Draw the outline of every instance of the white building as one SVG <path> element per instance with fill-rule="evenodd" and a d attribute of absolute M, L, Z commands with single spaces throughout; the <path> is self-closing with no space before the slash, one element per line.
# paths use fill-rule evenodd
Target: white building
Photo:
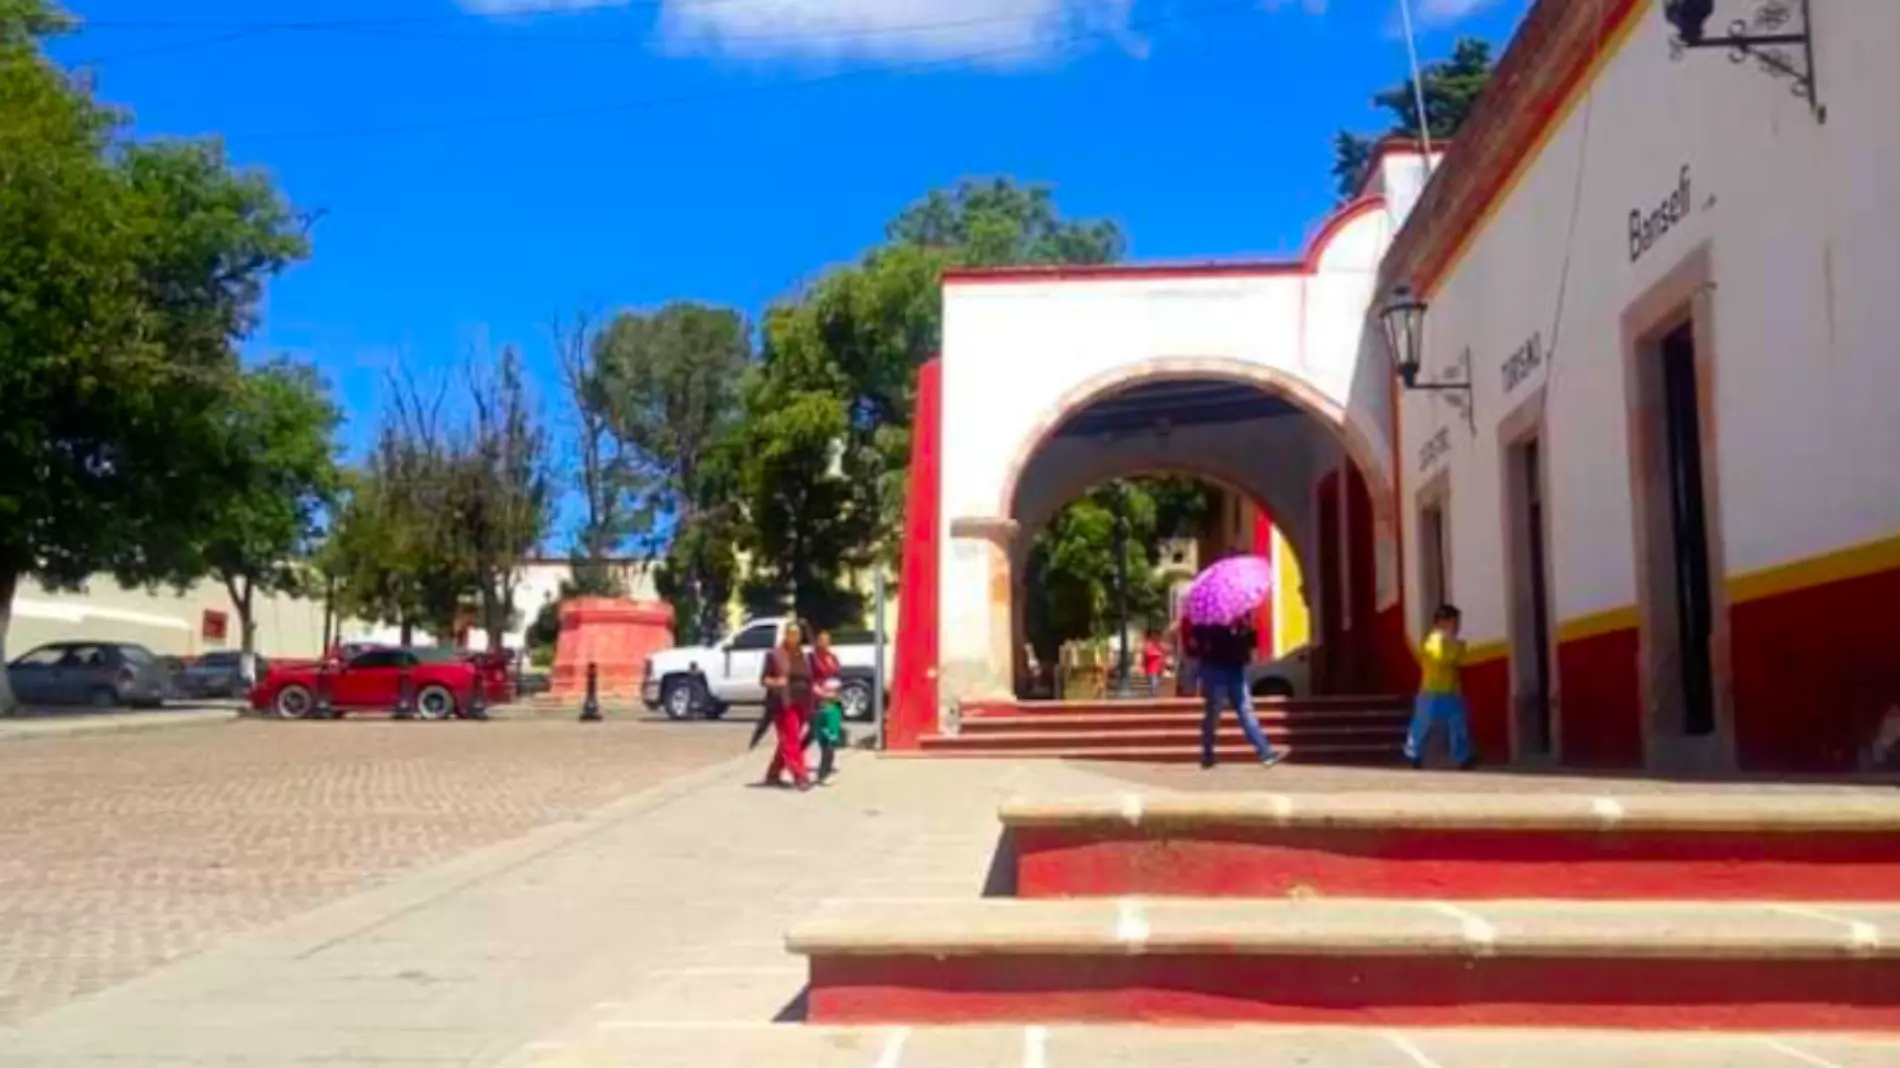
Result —
<path fill-rule="evenodd" d="M 1699 49 L 1672 61 L 1662 4 L 1636 1 L 1546 3 L 1532 11 L 1484 100 L 1384 263 L 1383 280 L 1412 282 L 1428 302 L 1423 328 L 1425 377 L 1471 373 L 1475 423 L 1428 395 L 1406 396 L 1401 412 L 1408 599 L 1415 624 L 1441 592 L 1460 605 L 1480 660 L 1466 680 L 1488 750 L 1567 764 L 1844 767 L 1900 692 L 1900 462 L 1900 3 L 1812 0 L 1817 113 L 1786 79 Z M 1718 0 L 1711 35 L 1765 5 Z"/>
<path fill-rule="evenodd" d="M 954 272 L 945 282 L 943 355 L 921 375 L 905 585 L 910 633 L 900 649 L 895 741 L 932 729 L 943 705 L 1010 701 L 1023 554 L 1035 523 L 1096 481 L 1154 470 L 1183 470 L 1227 484 L 1264 505 L 1305 567 L 1320 688 L 1401 691 L 1417 679 L 1411 651 L 1436 604 L 1456 601 L 1475 649 L 1464 681 L 1486 758 L 1625 767 L 1846 768 L 1900 692 L 1900 415 L 1900 2 L 1814 0 L 1811 40 L 1736 64 L 1722 47 L 1677 49 L 1660 0 L 1538 0 L 1504 56 L 1491 88 L 1436 168 L 1407 146 L 1387 146 L 1361 198 L 1325 222 L 1298 261 Z M 1383 327 L 1400 283 L 1422 295 L 1419 390 L 1401 388 Z M 1800 36 L 1805 5 L 1716 0 L 1711 37 L 1734 25 Z M 1792 90 L 1811 65 L 1812 94 Z"/>

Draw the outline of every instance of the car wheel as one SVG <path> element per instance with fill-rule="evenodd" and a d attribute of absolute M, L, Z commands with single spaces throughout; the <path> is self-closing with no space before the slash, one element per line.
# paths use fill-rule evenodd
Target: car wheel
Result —
<path fill-rule="evenodd" d="M 873 697 L 871 684 L 863 680 L 854 679 L 843 682 L 838 697 L 843 718 L 849 721 L 868 722 L 873 719 Z"/>
<path fill-rule="evenodd" d="M 430 685 L 425 687 L 416 695 L 415 707 L 417 716 L 424 720 L 445 720 L 453 717 L 457 709 L 457 704 L 453 694 L 445 687 L 438 685 Z"/>
<path fill-rule="evenodd" d="M 300 720 L 310 717 L 314 709 L 314 701 L 310 690 L 302 685 L 290 684 L 279 690 L 272 703 L 272 708 L 279 719 Z"/>
<path fill-rule="evenodd" d="M 1270 677 L 1257 680 L 1252 687 L 1252 695 L 1258 697 L 1288 699 L 1295 696 L 1294 688 L 1287 680 L 1277 677 Z"/>
<path fill-rule="evenodd" d="M 92 708 L 103 709 L 116 707 L 119 702 L 118 697 L 115 691 L 106 687 L 96 687 L 88 693 L 88 703 Z"/>
<path fill-rule="evenodd" d="M 662 686 L 661 705 L 668 718 L 675 721 L 683 721 L 691 718 L 696 707 L 701 704 L 702 688 L 696 680 L 686 677 L 668 679 Z"/>

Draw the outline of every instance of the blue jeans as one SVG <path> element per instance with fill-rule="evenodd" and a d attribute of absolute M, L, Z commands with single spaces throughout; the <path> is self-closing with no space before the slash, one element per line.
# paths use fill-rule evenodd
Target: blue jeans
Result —
<path fill-rule="evenodd" d="M 1415 761 L 1421 759 L 1431 731 L 1442 722 L 1448 730 L 1452 762 L 1461 766 L 1472 757 L 1466 706 L 1460 694 L 1420 693 L 1416 698 L 1414 714 L 1409 728 L 1404 750 L 1405 758 Z"/>
<path fill-rule="evenodd" d="M 1211 765 L 1215 760 L 1216 736 L 1223 700 L 1230 702 L 1234 707 L 1246 736 L 1262 760 L 1272 755 L 1273 748 L 1262 731 L 1254 714 L 1244 668 L 1231 668 L 1202 665 L 1199 672 L 1199 680 L 1204 700 L 1204 716 L 1201 728 L 1202 762 Z"/>

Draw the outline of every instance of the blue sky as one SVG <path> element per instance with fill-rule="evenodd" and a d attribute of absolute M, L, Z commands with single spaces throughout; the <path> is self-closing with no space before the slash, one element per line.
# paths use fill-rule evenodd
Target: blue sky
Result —
<path fill-rule="evenodd" d="M 1333 202 L 1329 143 L 1337 128 L 1380 126 L 1367 98 L 1405 73 L 1394 0 L 625 0 L 172 0 L 67 0 L 89 28 L 53 48 L 61 60 L 96 62 L 100 95 L 133 111 L 140 134 L 223 134 L 237 162 L 268 168 L 299 207 L 323 210 L 312 259 L 275 284 L 255 350 L 302 354 L 326 368 L 350 412 L 352 445 L 371 432 L 382 374 L 396 360 L 429 372 L 505 340 L 523 344 L 544 395 L 557 393 L 545 324 L 584 305 L 601 310 L 690 298 L 735 305 L 750 313 L 879 239 L 883 223 L 917 196 L 967 175 L 1007 174 L 1053 184 L 1064 212 L 1120 219 L 1138 259 L 1292 253 Z M 1459 33 L 1506 38 L 1529 0 L 1416 0 L 1426 59 L 1446 53 Z"/>

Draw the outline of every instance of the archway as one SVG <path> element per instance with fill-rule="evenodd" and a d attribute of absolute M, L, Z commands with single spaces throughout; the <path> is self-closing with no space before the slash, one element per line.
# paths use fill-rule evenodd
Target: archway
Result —
<path fill-rule="evenodd" d="M 1011 552 L 1014 689 L 1018 699 L 1093 699 L 1118 687 L 1125 656 L 1133 691 L 1146 693 L 1143 649 L 1152 635 L 1164 660 L 1180 665 L 1180 603 L 1193 576 L 1212 561 L 1237 552 L 1264 556 L 1274 568 L 1277 587 L 1254 614 L 1260 693 L 1298 693 L 1291 680 L 1306 681 L 1311 619 L 1305 563 L 1267 504 L 1233 477 L 1210 476 L 1177 459 L 1094 484 L 1049 511 L 1046 499 L 1017 509 L 1018 531 Z M 1155 696 L 1185 695 L 1190 677 L 1175 669 L 1157 683 Z"/>
<path fill-rule="evenodd" d="M 1184 474 L 1210 482 L 1258 504 L 1305 566 L 1316 653 L 1309 693 L 1378 688 L 1374 551 L 1387 495 L 1370 492 L 1360 459 L 1373 449 L 1338 411 L 1313 391 L 1266 368 L 1215 361 L 1156 361 L 1096 385 L 1065 403 L 1021 448 L 1006 480 L 1001 522 L 969 532 L 990 540 L 998 550 L 994 578 L 1007 582 L 1007 624 L 1010 689 L 1018 692 L 1023 672 L 1024 570 L 1036 534 L 1064 504 L 1102 482 L 1158 473 Z"/>

